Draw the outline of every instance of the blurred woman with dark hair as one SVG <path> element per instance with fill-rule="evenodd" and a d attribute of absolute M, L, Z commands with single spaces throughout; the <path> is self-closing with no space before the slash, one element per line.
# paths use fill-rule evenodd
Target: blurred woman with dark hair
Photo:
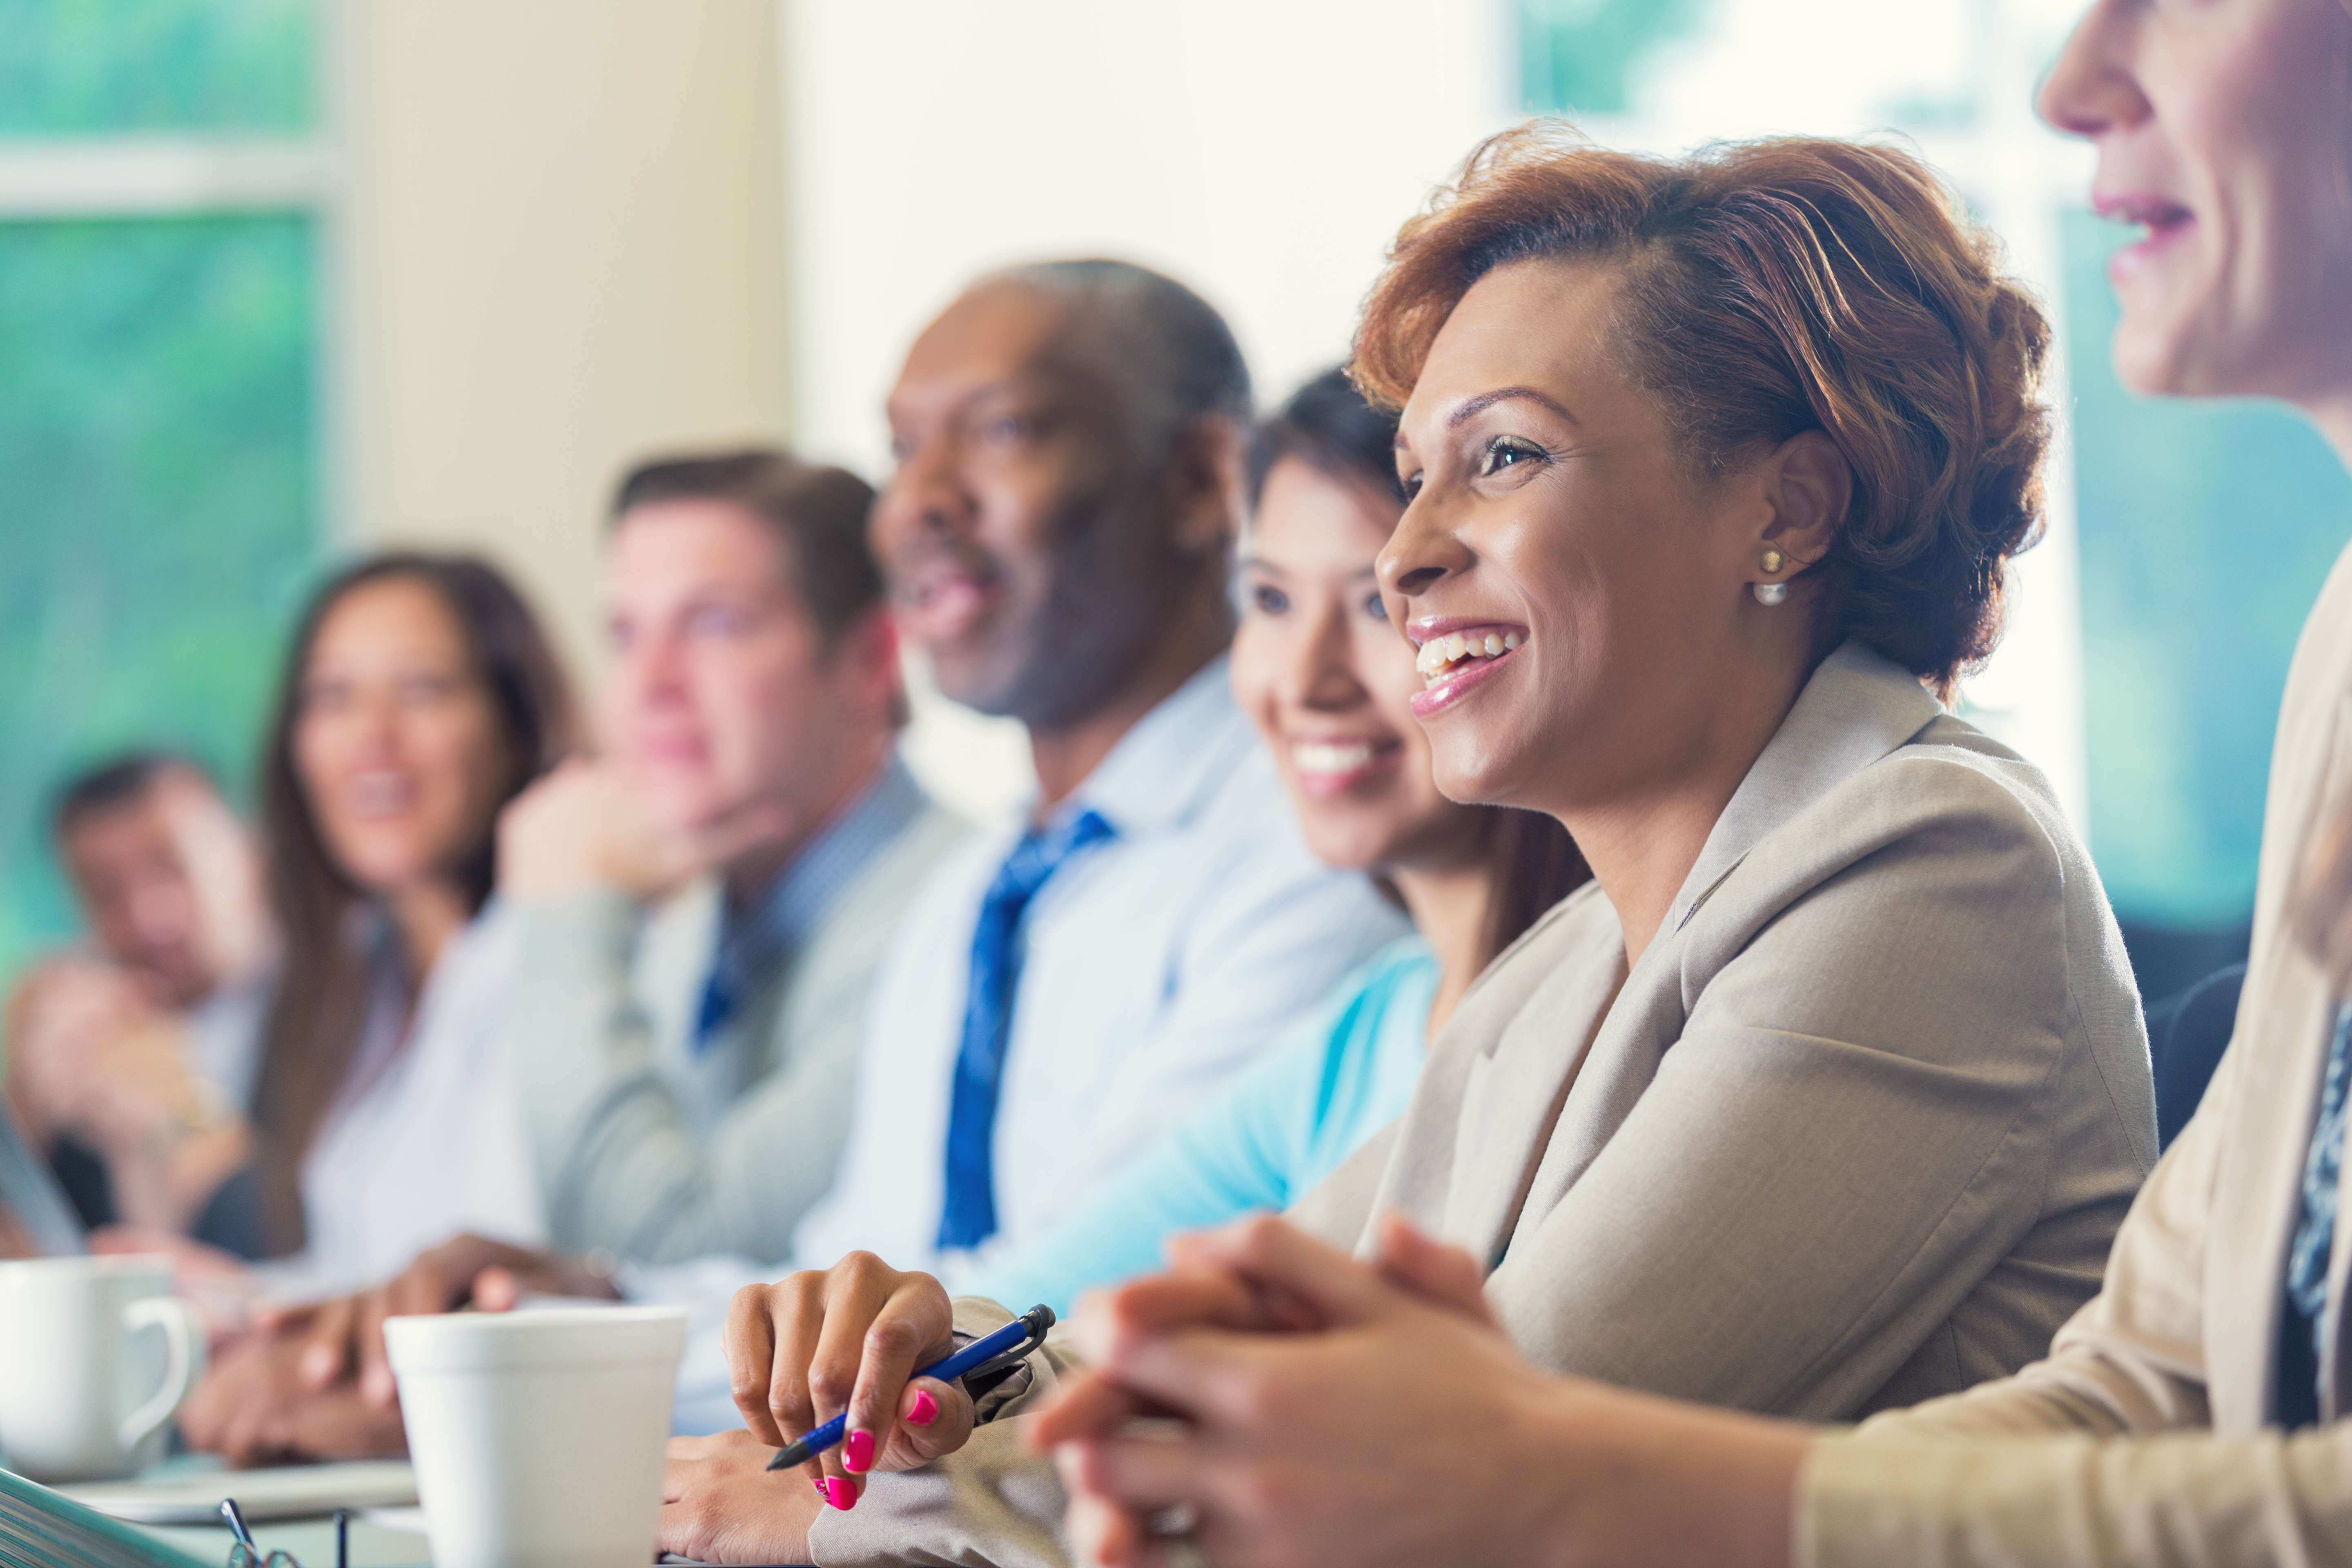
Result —
<path fill-rule="evenodd" d="M 561 667 L 537 622 L 506 577 L 480 560 L 395 553 L 353 566 L 321 588 L 300 623 L 269 738 L 263 805 L 273 903 L 287 941 L 284 975 L 267 1030 L 254 1110 L 261 1210 L 275 1252 L 303 1247 L 305 1279 L 341 1289 L 378 1279 L 446 1235 L 467 1229 L 529 1243 L 544 1230 L 538 1196 L 516 1126 L 490 1119 L 510 1106 L 488 1054 L 514 959 L 503 927 L 488 907 L 495 879 L 495 829 L 499 809 L 571 750 L 573 717 Z"/>
<path fill-rule="evenodd" d="M 504 575 L 474 558 L 395 552 L 345 569 L 318 590 L 298 624 L 267 743 L 262 784 L 269 895 L 285 945 L 254 1092 L 251 1163 L 211 1198 L 213 1234 L 248 1230 L 250 1254 L 277 1259 L 259 1277 L 273 1292 L 301 1293 L 357 1286 L 393 1271 L 420 1248 L 463 1228 L 535 1242 L 544 1224 L 504 1069 L 491 1047 L 511 982 L 513 946 L 491 900 L 497 812 L 571 748 L 572 706 L 556 657 L 531 614 Z"/>

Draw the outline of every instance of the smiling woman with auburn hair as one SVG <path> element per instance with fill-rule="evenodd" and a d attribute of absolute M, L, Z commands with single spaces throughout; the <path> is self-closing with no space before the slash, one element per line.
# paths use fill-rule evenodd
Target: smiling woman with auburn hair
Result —
<path fill-rule="evenodd" d="M 2156 1153 L 2152 1094 L 2137 998 L 2096 873 L 2040 773 L 1937 701 L 1997 638 L 2005 562 L 2039 527 L 2045 321 L 1932 174 L 1901 152 L 1815 139 L 1721 147 L 1675 161 L 1607 153 L 1551 127 L 1493 140 L 1402 237 L 1366 311 L 1355 374 L 1402 408 L 1395 461 L 1407 504 L 1377 563 L 1389 617 L 1419 646 L 1414 712 L 1445 795 L 1550 815 L 1584 851 L 1592 877 L 1486 969 L 1433 1041 L 1406 1113 L 1288 1211 L 1218 1251 L 1180 1243 L 1178 1274 L 1119 1287 L 1082 1314 L 1092 1331 L 1033 1357 L 1033 1385 L 1066 1384 L 1040 1434 L 1072 1441 L 1065 1473 L 1087 1499 L 1077 1535 L 1116 1560 L 1163 1561 L 1142 1521 L 1197 1521 L 1197 1551 L 1220 1566 L 1349 1555 L 1301 1536 L 1290 1483 L 1319 1464 L 1363 1461 L 1342 1514 L 1390 1560 L 1454 1561 L 1454 1542 L 1409 1529 L 1434 1455 L 1259 1440 L 1272 1406 L 1225 1396 L 1269 1357 L 1252 1347 L 1214 1366 L 1185 1356 L 1207 1326 L 1313 1327 L 1239 1282 L 1251 1247 L 1310 1237 L 1368 1255 L 1391 1210 L 1467 1251 L 1463 1286 L 1536 1366 L 1756 1411 L 1841 1420 L 2019 1369 L 2096 1289 L 2108 1243 Z M 874 1480 L 857 1505 L 804 1535 L 692 1534 L 692 1547 L 864 1561 L 1031 1561 L 1043 1489 L 1011 1479 L 1024 1398 L 1006 1398 L 948 1461 Z M 1414 1377 L 1410 1352 L 1359 1386 L 1373 1401 Z M 1339 1396 L 1329 1382 L 1285 1386 L 1298 1411 Z M 1483 1463 L 1510 1470 L 1509 1433 L 1481 1435 Z M 1123 1428 L 1139 1411 L 1182 1418 L 1145 1436 Z"/>
<path fill-rule="evenodd" d="M 1512 1353 L 1496 1275 L 1482 1293 L 1480 1260 L 1391 1223 L 1370 1267 L 1276 1222 L 1195 1242 L 1182 1257 L 1196 1300 L 1213 1277 L 1228 1300 L 1276 1297 L 1339 1331 L 1275 1339 L 1213 1327 L 1160 1280 L 1081 1322 L 1079 1337 L 1112 1344 L 1104 1376 L 1040 1422 L 1080 1490 L 1077 1536 L 1090 1559 L 1129 1563 L 1169 1550 L 1147 1540 L 1140 1521 L 1197 1498 L 1206 1554 L 1223 1568 L 1251 1564 L 1558 1563 L 1605 1568 L 1703 1563 L 1727 1568 L 2075 1568 L 2337 1563 L 2352 1561 L 2352 1384 L 2341 1199 L 2352 1014 L 2352 814 L 2345 759 L 2352 721 L 2352 551 L 2321 587 L 2287 679 L 2271 775 L 2252 951 L 2233 1038 L 2195 1115 L 2158 1166 L 2116 1237 L 2102 1289 L 2021 1373 L 1841 1432 L 1710 1411 L 1552 1375 Z M 2346 134 L 2352 10 L 2339 0 L 2095 0 L 2048 74 L 2039 105 L 2050 123 L 2097 144 L 2096 205 L 2145 231 L 2109 261 L 2121 311 L 2113 348 L 2121 377 L 2142 395 L 2264 396 L 2293 404 L 2352 463 L 2352 138 Z M 1132 1398 L 1153 1397 L 1192 1423 L 1182 1441 L 1145 1453 L 1116 1427 Z M 1410 393 L 1417 405 L 1442 367 L 1449 319 Z M 1987 1227 L 1992 1217 L 1961 1206 L 1953 1222 Z M 1785 1158 L 1813 1157 L 1792 1130 Z M 1825 964 L 1816 979 L 1867 980 Z M 2033 981 L 2019 963 L 1995 984 Z"/>
<path fill-rule="evenodd" d="M 1300 1268 L 1354 1269 L 1320 1239 L 1444 1281 L 1538 1368 L 1756 1412 L 1843 1420 L 2018 1370 L 2097 1288 L 2108 1245 L 2156 1152 L 2146 1040 L 2118 934 L 2087 854 L 2036 770 L 1938 704 L 1998 637 L 2005 563 L 2040 528 L 2046 321 L 1933 174 L 1901 151 L 1790 138 L 1646 159 L 1537 126 L 1492 141 L 1402 237 L 1365 312 L 1355 370 L 1370 390 L 1402 404 L 1398 470 L 1411 501 L 1380 563 L 1394 617 L 1421 647 L 1420 716 L 1448 795 L 1548 812 L 1570 829 L 1596 876 L 1493 967 L 1462 1005 L 1394 1131 L 1278 1222 L 1188 1244 L 1169 1278 L 1129 1285 L 1089 1311 L 1076 1340 L 1094 1359 L 1040 1426 L 1080 1496 L 1075 1532 L 1107 1561 L 1138 1561 L 1145 1520 L 1186 1502 L 1211 1562 L 1462 1560 L 1525 1523 L 1502 1508 L 1472 1521 L 1443 1498 L 1467 1465 L 1519 1475 L 1517 1426 L 1480 1431 L 1386 1507 L 1363 1506 L 1384 1466 L 1344 1437 L 1306 1442 L 1273 1412 L 1336 1398 L 1328 1366 L 1356 1342 L 1334 1333 L 1240 1364 L 1202 1329 L 1246 1324 L 1259 1278 L 1288 1280 L 1289 1318 L 1349 1328 L 1350 1309 Z M 1145 1442 L 1120 1429 L 1139 1399 L 1189 1425 Z M 1399 1215 L 1464 1251 L 1440 1254 L 1384 1215 Z"/>
<path fill-rule="evenodd" d="M 1827 643 L 1853 635 L 1950 696 L 1959 668 L 1990 655 L 2000 632 L 2005 561 L 2039 534 L 2049 421 L 2040 395 L 2051 333 L 2042 311 L 2000 270 L 1993 237 L 1968 223 L 1931 174 L 1912 157 L 1888 149 L 1809 138 L 1733 144 L 1683 163 L 1603 151 L 1539 122 L 1486 142 L 1448 199 L 1406 226 L 1361 321 L 1352 372 L 1371 396 L 1402 406 L 1445 321 L 1481 278 L 1517 260 L 1582 261 L 1609 268 L 1617 282 L 1607 326 L 1627 378 L 1656 400 L 1685 465 L 1706 479 L 1810 429 L 1825 433 L 1853 476 L 1852 507 L 1806 573 L 1829 603 L 1818 618 Z"/>

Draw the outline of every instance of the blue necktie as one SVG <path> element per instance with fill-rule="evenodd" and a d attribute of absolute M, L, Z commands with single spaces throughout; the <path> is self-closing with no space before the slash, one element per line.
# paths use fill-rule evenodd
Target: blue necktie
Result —
<path fill-rule="evenodd" d="M 2315 1379 L 2319 1363 L 2347 1119 L 2347 1079 L 2352 1079 L 2352 1005 L 2339 1010 L 2326 1063 L 2319 1111 L 2307 1153 L 2302 1186 L 2301 1214 L 2289 1255 L 2286 1287 L 2291 1331 L 2297 1329 L 2309 1334 L 2313 1359 L 2309 1364 Z M 2295 1397 L 2292 1403 L 2316 1416 L 2316 1405 L 2305 1406 Z M 2283 1391 L 2283 1406 L 2302 1390 Z M 2302 1362 L 2299 1354 L 2283 1363 L 2294 1366 Z"/>
<path fill-rule="evenodd" d="M 728 967 L 723 962 L 715 962 L 703 989 L 691 1037 L 692 1051 L 698 1056 L 709 1048 L 719 1031 L 732 1018 L 737 1004 Z"/>
<path fill-rule="evenodd" d="M 1036 893 L 1068 858 L 1113 834 L 1112 826 L 1094 811 L 1088 810 L 1026 833 L 1014 847 L 984 895 L 973 937 L 968 992 L 953 1085 L 946 1152 L 944 1205 L 938 1237 L 941 1249 L 967 1248 L 982 1243 L 998 1229 L 992 1167 L 993 1127 L 1003 1079 L 1013 1000 L 1024 954 L 1018 939 L 1023 916 Z"/>

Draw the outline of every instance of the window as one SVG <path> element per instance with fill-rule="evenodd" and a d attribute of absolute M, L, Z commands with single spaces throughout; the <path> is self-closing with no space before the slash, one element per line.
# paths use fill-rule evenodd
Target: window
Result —
<path fill-rule="evenodd" d="M 329 174 L 315 97 L 319 22 L 310 0 L 0 0 L 0 975 L 74 925 L 47 842 L 46 804 L 70 770 L 126 746 L 160 743 L 188 751 L 244 792 L 286 622 L 319 557 L 322 531 L 320 228 Z"/>
<path fill-rule="evenodd" d="M 2067 336 L 2072 373 L 2092 845 L 2111 900 L 2125 921 L 2176 932 L 2232 931 L 2250 918 L 2273 728 L 2296 635 L 2335 557 L 2352 531 L 2352 481 L 2315 432 L 2294 414 L 2268 404 L 2187 404 L 2137 397 L 2125 391 L 2111 367 L 2107 346 L 2117 315 L 2104 267 L 2121 233 L 2087 211 L 2066 218 Z"/>

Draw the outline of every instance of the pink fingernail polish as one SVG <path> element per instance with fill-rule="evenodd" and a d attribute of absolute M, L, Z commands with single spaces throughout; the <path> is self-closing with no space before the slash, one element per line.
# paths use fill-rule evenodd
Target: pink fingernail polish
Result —
<path fill-rule="evenodd" d="M 928 1426 L 935 1420 L 939 1413 L 939 1402 L 928 1389 L 919 1389 L 908 1415 L 909 1423 L 918 1426 Z"/>
<path fill-rule="evenodd" d="M 812 1479 L 812 1486 L 819 1497 L 824 1500 L 830 1500 L 825 1482 L 821 1479 Z"/>
<path fill-rule="evenodd" d="M 825 1486 L 828 1500 L 835 1509 L 846 1511 L 853 1507 L 856 1500 L 856 1489 L 851 1482 L 842 1478 L 828 1478 Z"/>
<path fill-rule="evenodd" d="M 858 1430 L 848 1433 L 843 1445 L 845 1468 L 853 1474 L 866 1472 L 872 1468 L 875 1456 L 875 1439 L 872 1432 Z"/>

